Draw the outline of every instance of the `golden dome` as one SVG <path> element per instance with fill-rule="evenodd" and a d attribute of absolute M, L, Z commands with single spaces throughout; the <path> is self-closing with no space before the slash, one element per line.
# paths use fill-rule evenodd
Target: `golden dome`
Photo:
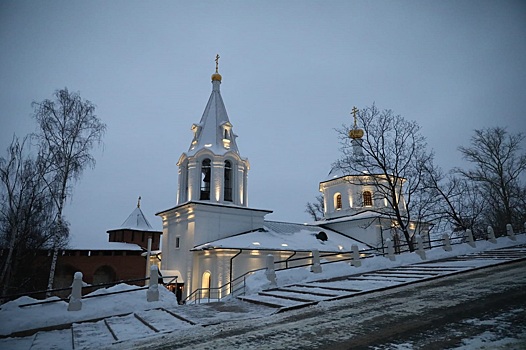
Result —
<path fill-rule="evenodd" d="M 364 133 L 363 129 L 355 128 L 349 131 L 349 137 L 353 139 L 360 139 L 363 137 Z"/>
<path fill-rule="evenodd" d="M 217 73 L 212 74 L 211 79 L 213 81 L 217 81 L 221 82 L 222 78 L 222 77 L 219 73 L 215 72 Z"/>

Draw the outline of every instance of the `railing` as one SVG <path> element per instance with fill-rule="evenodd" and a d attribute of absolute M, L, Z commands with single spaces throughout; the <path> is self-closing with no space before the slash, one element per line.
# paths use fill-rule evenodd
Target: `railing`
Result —
<path fill-rule="evenodd" d="M 254 273 L 262 270 L 266 270 L 266 266 L 258 269 L 250 270 L 221 286 L 213 288 L 199 288 L 195 290 L 183 300 L 183 303 L 194 303 L 198 304 L 202 302 L 220 301 L 226 297 L 233 297 L 243 295 L 246 289 L 246 278 Z M 312 256 L 290 259 L 296 252 L 288 258 L 284 260 L 274 262 L 274 266 L 279 266 L 284 263 L 286 267 L 274 269 L 276 272 L 291 269 L 312 266 Z M 331 260 L 319 261 L 321 265 L 340 262 L 353 261 L 352 251 L 343 251 L 341 252 L 320 254 L 320 259 L 332 258 Z M 383 246 L 359 251 L 361 260 L 377 256 L 385 256 L 389 254 L 386 252 L 387 248 L 384 244 Z M 429 250 L 433 248 L 445 247 L 444 239 L 438 238 L 436 239 L 423 240 L 423 245 L 425 250 Z M 395 254 L 410 252 L 409 245 L 406 241 L 397 245 L 398 250 Z M 466 243 L 466 236 L 460 236 L 453 239 L 454 241 L 449 244 L 452 246 Z M 489 240 L 489 235 L 486 233 L 480 236 L 478 241 L 485 240 Z M 294 266 L 289 266 L 289 262 L 298 262 L 305 261 L 305 264 L 294 264 Z M 495 233 L 496 237 L 506 236 L 505 232 L 498 235 Z M 415 251 L 417 243 L 413 241 L 413 247 Z M 232 284 L 232 292 L 228 293 Z"/>

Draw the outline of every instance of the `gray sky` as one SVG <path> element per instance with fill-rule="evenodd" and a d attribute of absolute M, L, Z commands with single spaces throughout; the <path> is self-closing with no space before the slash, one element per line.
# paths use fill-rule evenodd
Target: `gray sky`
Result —
<path fill-rule="evenodd" d="M 310 221 L 303 208 L 318 194 L 318 185 L 339 155 L 336 128 L 350 121 L 351 106 L 362 108 L 375 103 L 380 109 L 390 109 L 410 120 L 419 122 L 438 163 L 446 170 L 463 164 L 456 147 L 468 144 L 474 128 L 505 126 L 512 132 L 526 131 L 526 2 L 520 1 L 84 1 L 0 1 L 0 153 L 3 157 L 14 132 L 20 137 L 36 129 L 30 102 L 50 98 L 55 90 L 66 87 L 98 105 L 97 114 L 108 126 L 103 149 L 92 151 L 98 162 L 94 170 L 86 170 L 66 210 L 74 242 L 106 241 L 106 230 L 120 226 L 136 206 L 137 196 L 142 195 L 142 209 L 154 227 L 161 230 L 161 220 L 153 213 L 175 206 L 177 182 L 177 160 L 188 148 L 192 139 L 191 124 L 199 121 L 212 88 L 210 77 L 215 67 L 214 56 L 220 54 L 221 91 L 242 156 L 250 158 L 249 206 L 275 211 L 267 219 L 297 222 Z"/>

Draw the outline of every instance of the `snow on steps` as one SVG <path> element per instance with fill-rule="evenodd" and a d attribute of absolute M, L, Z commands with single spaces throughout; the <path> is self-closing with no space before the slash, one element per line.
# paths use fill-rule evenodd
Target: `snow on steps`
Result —
<path fill-rule="evenodd" d="M 140 338 L 158 333 L 167 332 L 191 327 L 196 324 L 190 321 L 185 321 L 179 316 L 165 309 L 152 309 L 122 316 L 112 317 L 96 322 L 73 323 L 72 330 L 74 349 L 80 349 L 97 345 L 110 345 L 117 342 Z"/>
<path fill-rule="evenodd" d="M 277 311 L 277 313 L 304 307 L 316 304 L 318 302 L 306 301 L 299 301 L 298 298 L 291 299 L 287 297 L 275 295 L 264 295 L 267 293 L 263 292 L 258 294 L 243 296 L 239 296 L 238 298 L 244 301 L 279 309 Z"/>

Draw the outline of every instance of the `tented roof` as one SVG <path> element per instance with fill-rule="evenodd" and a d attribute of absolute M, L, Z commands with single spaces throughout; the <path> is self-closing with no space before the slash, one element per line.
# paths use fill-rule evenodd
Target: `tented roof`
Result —
<path fill-rule="evenodd" d="M 154 229 L 150 224 L 146 218 L 139 205 L 138 205 L 121 226 L 121 227 L 110 230 L 107 232 L 118 230 L 132 230 L 150 232 L 161 232 Z"/>
<path fill-rule="evenodd" d="M 228 148 L 225 148 L 223 140 L 225 138 L 224 131 L 225 126 L 229 128 L 233 127 L 230 123 L 226 109 L 220 93 L 220 87 L 221 81 L 212 81 L 213 88 L 209 99 L 199 123 L 192 126 L 196 135 L 187 153 L 188 156 L 192 156 L 203 149 L 207 149 L 218 155 L 223 155 L 228 152 L 233 152 L 239 155 L 239 153 L 235 139 L 237 136 L 231 131 L 227 134 L 227 139 L 230 140 Z"/>

